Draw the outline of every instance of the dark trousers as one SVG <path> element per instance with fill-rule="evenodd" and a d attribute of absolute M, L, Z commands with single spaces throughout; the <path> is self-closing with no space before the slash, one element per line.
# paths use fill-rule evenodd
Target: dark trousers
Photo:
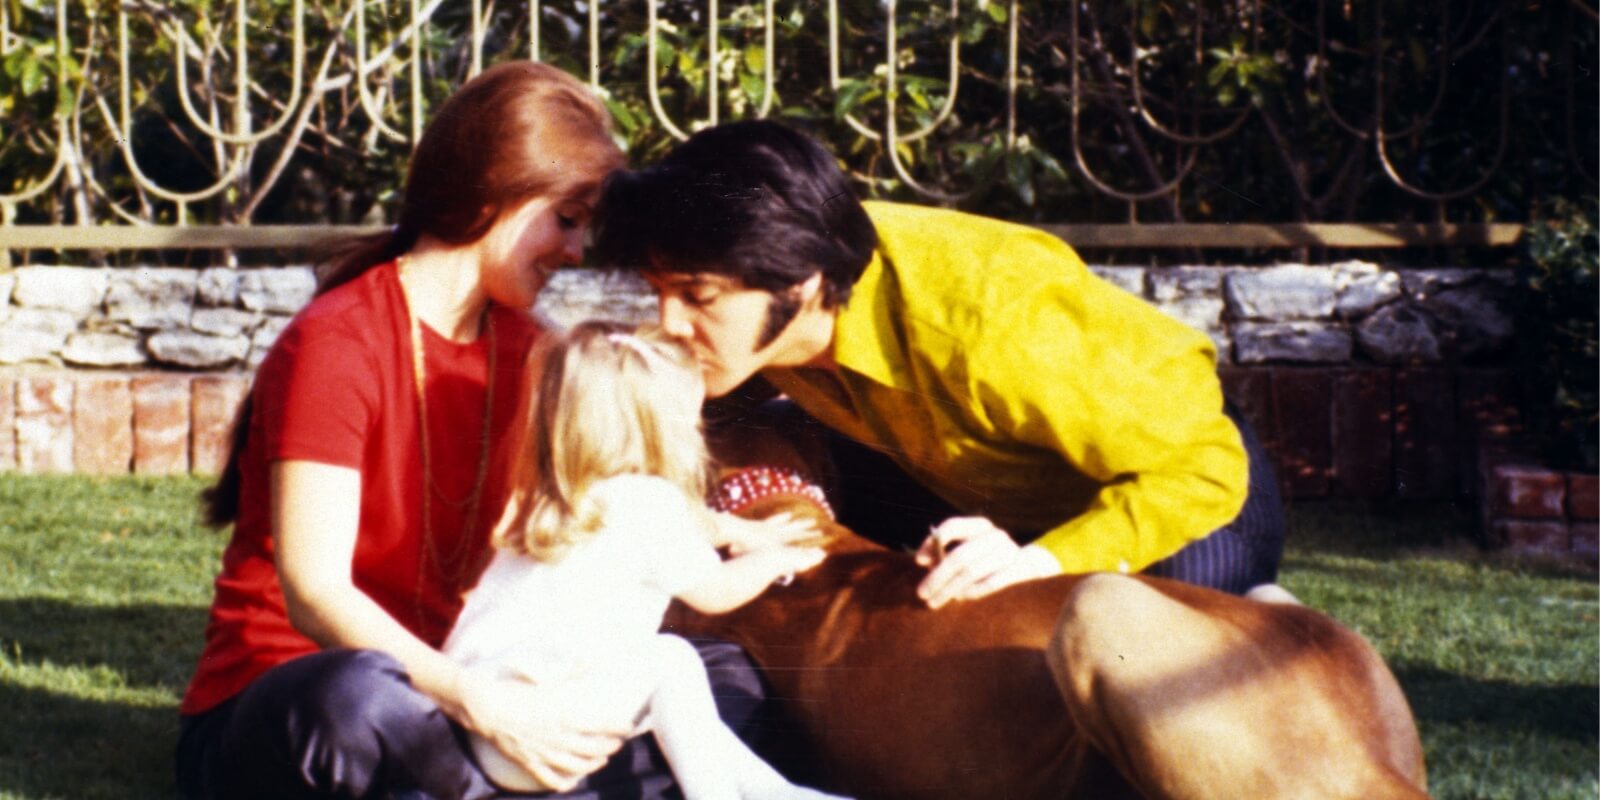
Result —
<path fill-rule="evenodd" d="M 399 663 L 385 653 L 365 650 L 328 650 L 293 660 L 266 672 L 237 697 L 201 714 L 182 717 L 176 759 L 177 780 L 181 796 L 190 800 L 210 799 L 373 798 L 464 800 L 501 796 L 467 754 L 464 731 L 445 716 L 435 703 L 414 689 Z M 642 736 L 627 743 L 605 766 L 562 797 L 589 800 L 649 800 L 681 797 L 651 736 Z M 694 643 L 705 663 L 720 716 L 742 737 L 746 727 L 758 727 L 765 691 L 753 664 L 739 647 L 728 642 L 698 641 Z"/>
<path fill-rule="evenodd" d="M 1145 569 L 1143 573 L 1239 594 L 1259 584 L 1276 581 L 1284 540 L 1284 515 L 1275 476 L 1269 458 L 1252 429 L 1229 403 L 1225 411 L 1241 432 L 1249 462 L 1249 494 L 1243 509 L 1232 522 Z M 907 475 L 889 457 L 811 421 L 811 432 L 822 434 L 836 472 L 829 496 L 842 524 L 890 548 L 915 549 L 928 534 L 929 527 L 961 513 Z M 1027 532 L 1013 532 L 1022 542 L 1032 538 Z"/>

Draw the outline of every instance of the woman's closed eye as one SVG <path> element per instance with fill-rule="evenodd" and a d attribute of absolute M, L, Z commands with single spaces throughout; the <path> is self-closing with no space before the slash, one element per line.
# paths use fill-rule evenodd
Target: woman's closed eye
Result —
<path fill-rule="evenodd" d="M 589 224 L 591 216 L 586 210 L 566 210 L 558 211 L 556 215 L 557 224 L 564 230 L 570 231 L 584 228 Z"/>
<path fill-rule="evenodd" d="M 580 203 L 574 202 L 567 202 L 557 206 L 555 210 L 556 223 L 564 230 L 573 230 L 583 227 L 588 223 L 590 216 L 589 210 Z"/>

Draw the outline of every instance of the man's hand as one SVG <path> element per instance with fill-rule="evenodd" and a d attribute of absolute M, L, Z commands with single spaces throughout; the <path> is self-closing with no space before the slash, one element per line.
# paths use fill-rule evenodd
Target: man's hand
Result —
<path fill-rule="evenodd" d="M 972 600 L 987 595 L 1012 584 L 1062 574 L 1059 562 L 1048 551 L 1036 546 L 1021 547 L 1005 532 L 983 517 L 956 517 L 947 520 L 931 530 L 916 554 L 917 564 L 931 569 L 918 588 L 918 596 L 934 610 L 954 600 Z"/>
<path fill-rule="evenodd" d="M 489 740 L 505 755 L 551 791 L 565 791 L 575 786 L 582 778 L 601 768 L 634 732 L 633 720 L 586 718 L 575 711 L 586 704 L 571 702 L 563 694 L 575 691 L 558 683 L 536 685 L 527 681 L 494 677 L 481 671 L 468 669 L 461 676 L 461 695 L 465 713 L 461 723 Z"/>

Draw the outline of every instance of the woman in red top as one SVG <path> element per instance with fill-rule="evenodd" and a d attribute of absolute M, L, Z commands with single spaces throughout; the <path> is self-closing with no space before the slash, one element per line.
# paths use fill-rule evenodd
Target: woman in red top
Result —
<path fill-rule="evenodd" d="M 437 652 L 486 560 L 488 535 L 504 504 L 506 487 L 493 453 L 514 417 L 524 356 L 539 330 L 527 312 L 553 269 L 577 262 L 600 180 L 622 163 L 603 106 L 575 78 L 543 64 L 520 62 L 496 66 L 466 83 L 441 107 L 413 153 L 399 223 L 392 230 L 353 241 L 327 265 L 317 298 L 287 327 L 258 371 L 222 481 L 206 497 L 214 523 L 235 525 L 216 585 L 203 654 L 183 700 L 177 767 L 180 791 L 189 798 L 386 797 L 474 798 L 496 793 L 460 745 L 462 727 L 488 738 L 549 786 L 568 787 L 606 763 L 632 728 L 632 720 L 579 718 L 561 700 L 562 686 L 486 678 L 462 669 Z M 585 783 L 591 795 L 616 782 L 633 796 L 649 795 L 671 784 L 637 743 Z M 760 693 L 755 673 L 734 647 L 723 644 L 701 654 L 733 682 L 718 692 L 755 699 Z"/>

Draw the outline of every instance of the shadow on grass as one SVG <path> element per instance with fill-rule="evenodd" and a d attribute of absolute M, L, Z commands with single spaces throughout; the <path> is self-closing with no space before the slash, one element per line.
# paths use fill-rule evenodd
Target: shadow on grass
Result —
<path fill-rule="evenodd" d="M 74 697 L 39 688 L 24 688 L 0 683 L 0 708 L 5 708 L 8 732 L 0 736 L 0 793 L 23 798 L 61 797 L 94 800 L 101 798 L 172 798 L 176 793 L 172 767 L 178 719 L 172 707 L 148 707 Z"/>
<path fill-rule="evenodd" d="M 1481 679 L 1417 665 L 1397 665 L 1394 670 L 1420 724 L 1425 727 L 1432 723 L 1454 724 L 1472 722 L 1502 730 L 1515 729 L 1590 745 L 1600 741 L 1600 686 L 1579 684 L 1535 685 Z"/>
<path fill-rule="evenodd" d="M 49 663 L 58 667 L 106 668 L 117 674 L 127 686 L 165 688 L 177 693 L 185 686 L 201 647 L 207 610 L 198 607 L 145 604 L 105 606 L 77 604 L 48 598 L 15 598 L 0 601 L 0 644 L 7 655 L 23 664 Z"/>
<path fill-rule="evenodd" d="M 1464 551 L 1477 546 L 1479 538 L 1478 523 L 1472 509 L 1467 504 L 1447 501 L 1395 500 L 1352 501 L 1348 500 L 1302 500 L 1285 504 L 1287 540 L 1291 547 L 1348 555 L 1369 555 L 1375 550 L 1391 551 L 1395 548 L 1424 548 L 1445 547 Z"/>
<path fill-rule="evenodd" d="M 147 604 L 104 606 L 76 604 L 56 599 L 20 598 L 0 601 L 0 645 L 28 685 L 0 681 L 0 703 L 9 724 L 0 732 L 0 793 L 24 797 L 119 798 L 169 798 L 175 795 L 171 766 L 177 731 L 176 699 L 187 682 L 202 639 L 206 615 L 204 608 Z"/>

